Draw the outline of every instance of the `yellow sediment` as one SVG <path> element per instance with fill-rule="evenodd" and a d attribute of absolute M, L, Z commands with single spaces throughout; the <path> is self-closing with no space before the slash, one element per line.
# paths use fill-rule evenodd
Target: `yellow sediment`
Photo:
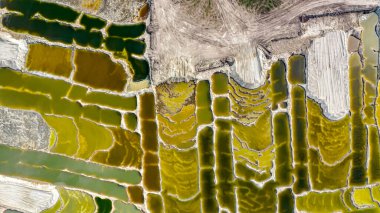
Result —
<path fill-rule="evenodd" d="M 335 162 L 340 160 L 347 155 L 350 150 L 350 118 L 348 115 L 340 119 L 335 121 L 327 119 L 323 114 L 320 106 L 313 100 L 308 98 L 307 101 L 307 112 L 308 128 L 307 132 L 309 145 L 313 146 L 319 149 L 322 159 L 326 162 L 330 164 L 334 164 Z"/>
<path fill-rule="evenodd" d="M 84 119 L 78 119 L 76 122 L 79 132 L 79 149 L 76 155 L 77 157 L 85 159 L 89 159 L 90 157 L 95 151 L 107 149 L 113 144 L 113 139 L 111 131 L 106 128 L 88 120 Z"/>
<path fill-rule="evenodd" d="M 54 145 L 49 149 L 53 152 L 63 154 L 70 156 L 74 155 L 78 150 L 78 146 L 77 135 L 78 134 L 77 129 L 73 120 L 73 119 L 65 117 L 59 117 L 51 115 L 44 115 L 43 117 L 50 127 L 54 129 L 57 134 L 57 139 Z"/>
<path fill-rule="evenodd" d="M 179 148 L 188 148 L 194 145 L 197 128 L 195 100 L 195 83 L 191 81 L 189 82 L 171 83 L 169 84 L 165 83 L 156 87 L 156 89 L 158 100 L 157 107 L 158 115 L 157 115 L 159 130 L 159 134 L 164 143 L 175 146 Z"/>
<path fill-rule="evenodd" d="M 296 206 L 299 211 L 313 212 L 317 213 L 318 212 L 345 212 L 347 209 L 342 199 L 342 193 L 341 191 L 338 191 L 334 192 L 321 192 L 323 193 L 315 192 L 310 192 L 304 195 L 300 196 L 296 198 Z"/>
<path fill-rule="evenodd" d="M 261 151 L 265 149 L 273 143 L 271 135 L 271 112 L 268 110 L 262 114 L 258 119 L 255 124 L 252 124 L 248 126 L 242 124 L 237 121 L 233 122 L 234 134 L 239 140 L 246 144 L 249 149 L 252 149 L 257 151 Z"/>
<path fill-rule="evenodd" d="M 174 148 L 168 148 L 161 146 L 159 152 L 160 158 L 161 180 L 162 178 L 161 186 L 162 184 L 162 189 L 170 194 L 177 195 L 181 199 L 188 199 L 195 195 L 199 192 L 199 184 L 198 161 L 198 154 L 196 149 L 192 149 L 188 151 L 180 151 Z"/>
<path fill-rule="evenodd" d="M 352 199 L 355 205 L 355 206 L 362 207 L 373 207 L 378 206 L 377 203 L 372 200 L 371 189 L 369 188 L 354 188 L 352 194 Z"/>
<path fill-rule="evenodd" d="M 271 93 L 271 89 L 270 84 L 267 80 L 264 85 L 260 87 L 255 89 L 251 89 L 245 88 L 241 86 L 236 82 L 232 79 L 230 79 L 229 84 L 229 97 L 231 102 L 231 106 L 232 114 L 239 122 L 248 125 L 253 123 L 264 113 L 268 110 L 272 102 Z"/>
<path fill-rule="evenodd" d="M 65 77 L 69 77 L 73 69 L 71 59 L 72 51 L 71 49 L 58 46 L 52 46 L 44 44 L 39 43 L 29 44 L 29 50 L 27 58 L 26 66 L 28 70 L 35 71 L 40 71 L 59 76 Z"/>
<path fill-rule="evenodd" d="M 81 5 L 82 7 L 90 10 L 96 12 L 99 10 L 101 5 L 102 5 L 103 1 L 101 0 L 82 0 L 81 3 Z"/>
<path fill-rule="evenodd" d="M 76 69 L 74 77 L 74 80 L 92 87 L 100 89 L 106 89 L 121 92 L 124 90 L 127 80 L 127 74 L 123 67 L 120 63 L 113 62 L 110 56 L 104 53 L 85 50 L 75 50 L 75 59 Z"/>

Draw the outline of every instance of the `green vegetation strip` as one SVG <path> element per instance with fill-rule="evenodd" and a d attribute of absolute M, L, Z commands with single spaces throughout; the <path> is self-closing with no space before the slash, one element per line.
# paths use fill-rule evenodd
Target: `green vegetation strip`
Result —
<path fill-rule="evenodd" d="M 66 174 L 75 175 L 75 178 L 86 178 L 82 175 L 90 176 L 96 178 L 108 180 L 114 180 L 121 183 L 132 184 L 138 184 L 141 180 L 141 176 L 139 172 L 134 170 L 125 170 L 117 168 L 100 165 L 55 154 L 51 154 L 43 152 L 30 150 L 23 150 L 9 147 L 5 145 L 0 145 L 0 161 L 4 164 L 4 168 L 8 165 L 21 166 L 21 164 L 30 165 L 30 167 L 36 168 L 40 167 L 46 169 L 58 178 L 62 175 L 59 174 L 64 170 Z M 15 168 L 16 175 L 18 171 L 22 173 L 22 168 L 20 171 Z M 35 177 L 39 177 L 37 172 Z M 5 172 L 2 165 L 2 171 Z M 65 181 L 70 181 L 69 179 Z"/>
<path fill-rule="evenodd" d="M 6 162 L 2 161 L 0 164 L 0 173 L 4 175 L 37 180 L 58 185 L 77 188 L 94 192 L 100 194 L 108 196 L 117 198 L 123 200 L 128 201 L 128 197 L 126 193 L 125 187 L 122 186 L 115 183 L 100 180 L 95 178 L 83 176 L 63 171 L 58 171 L 50 169 L 45 167 L 39 166 L 33 166 L 25 164 L 14 162 Z"/>

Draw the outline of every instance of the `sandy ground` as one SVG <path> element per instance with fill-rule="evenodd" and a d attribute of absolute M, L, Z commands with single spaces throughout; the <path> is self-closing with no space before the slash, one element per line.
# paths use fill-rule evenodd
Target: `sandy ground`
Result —
<path fill-rule="evenodd" d="M 249 83 L 256 87 L 262 80 L 254 76 L 262 76 L 262 70 L 258 70 L 254 63 L 250 63 L 256 55 L 256 47 L 259 45 L 270 48 L 271 52 L 279 54 L 287 52 L 287 48 L 279 43 L 273 46 L 272 43 L 285 38 L 296 38 L 302 36 L 303 31 L 299 16 L 306 14 L 318 14 L 356 10 L 367 8 L 373 8 L 380 3 L 376 0 L 300 0 L 286 1 L 278 8 L 265 15 L 261 15 L 250 12 L 238 5 L 235 1 L 218 0 L 212 1 L 208 6 L 209 1 L 200 0 L 195 2 L 166 0 L 157 0 L 152 2 L 153 8 L 149 29 L 151 33 L 150 54 L 152 62 L 152 81 L 157 84 L 171 77 L 191 77 L 196 75 L 194 67 L 201 61 L 231 56 L 240 60 L 238 63 L 246 65 L 238 67 L 234 70 L 245 83 Z M 309 42 L 305 40 L 301 44 Z M 339 25 L 334 27 L 339 29 Z"/>
<path fill-rule="evenodd" d="M 0 144 L 4 144 L 25 149 L 42 150 L 48 150 L 49 146 L 50 133 L 50 129 L 48 125 L 39 113 L 31 111 L 13 109 L 2 107 L 0 107 Z"/>
<path fill-rule="evenodd" d="M 51 207 L 56 203 L 59 198 L 59 194 L 55 187 L 51 185 L 45 184 L 39 184 L 19 179 L 4 176 L 0 175 L 0 208 L 11 208 L 22 212 L 31 213 L 37 213 L 41 211 Z"/>
<path fill-rule="evenodd" d="M 320 38 L 315 39 L 308 50 L 307 59 L 307 93 L 309 97 L 312 97 L 322 104 L 325 110 L 324 114 L 331 118 L 337 119 L 346 115 L 349 111 L 349 90 L 348 85 L 349 81 L 348 74 L 348 56 L 349 58 L 347 47 L 348 33 L 341 31 L 334 31 L 336 32 L 331 32 Z"/>
<path fill-rule="evenodd" d="M 0 67 L 7 67 L 20 70 L 24 67 L 27 50 L 27 46 L 26 42 L 27 41 L 14 39 L 10 34 L 2 32 L 0 32 Z"/>

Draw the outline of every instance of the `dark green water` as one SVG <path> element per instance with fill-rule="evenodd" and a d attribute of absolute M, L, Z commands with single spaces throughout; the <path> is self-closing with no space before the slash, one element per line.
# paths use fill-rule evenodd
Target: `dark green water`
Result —
<path fill-rule="evenodd" d="M 120 52 L 124 50 L 124 40 L 122 38 L 116 37 L 107 37 L 105 40 L 105 44 L 107 49 L 111 51 L 118 52 Z"/>
<path fill-rule="evenodd" d="M 84 26 L 87 29 L 85 30 L 97 29 L 101 29 L 105 27 L 107 22 L 104 20 L 100 18 L 98 18 L 85 14 L 81 17 L 80 24 Z"/>
<path fill-rule="evenodd" d="M 147 79 L 148 75 L 149 77 L 149 72 L 150 70 L 148 61 L 144 59 L 140 59 L 133 57 L 130 54 L 128 58 L 128 59 L 132 68 L 134 72 L 133 81 L 137 82 L 140 81 Z"/>
<path fill-rule="evenodd" d="M 87 30 L 79 29 L 75 29 L 74 33 L 73 34 L 73 38 L 76 42 L 78 44 L 82 46 L 89 46 L 95 48 L 99 48 L 101 45 L 103 41 L 103 37 L 101 32 L 97 31 L 98 32 L 91 32 Z"/>
<path fill-rule="evenodd" d="M 105 40 L 105 44 L 107 49 L 111 51 L 119 52 L 124 50 L 124 47 L 128 54 L 130 54 L 143 55 L 145 51 L 146 47 L 146 44 L 143 42 L 138 40 L 132 39 L 124 39 L 117 37 L 107 37 Z"/>
<path fill-rule="evenodd" d="M 108 36 L 113 36 L 125 38 L 136 38 L 144 34 L 145 30 L 146 30 L 146 26 L 144 22 L 140 22 L 142 23 L 127 25 L 122 25 L 112 24 L 107 30 Z"/>
<path fill-rule="evenodd" d="M 108 199 L 104 199 L 97 197 L 95 197 L 95 200 L 98 207 L 98 211 L 96 212 L 101 213 L 110 213 L 112 209 L 112 201 Z"/>
<path fill-rule="evenodd" d="M 13 31 L 22 33 L 26 33 L 37 36 L 42 37 L 50 41 L 57 42 L 61 42 L 67 44 L 72 44 L 74 40 L 78 44 L 82 46 L 90 46 L 94 48 L 99 48 L 103 41 L 103 35 L 99 32 L 90 32 L 83 29 L 76 29 L 68 25 L 53 21 L 47 21 L 39 19 L 33 18 L 28 18 L 28 17 L 16 14 L 6 14 L 2 20 L 2 24 L 7 28 Z"/>
<path fill-rule="evenodd" d="M 117 37 L 110 36 L 112 37 L 108 37 L 104 40 L 106 48 L 111 51 L 117 52 L 121 52 L 125 49 L 128 55 L 128 60 L 131 67 L 134 73 L 133 80 L 136 82 L 147 79 L 149 75 L 149 63 L 144 59 L 135 58 L 132 54 L 137 55 L 143 55 L 145 51 L 147 45 L 143 42 L 138 40 L 128 39 L 124 39 Z"/>
<path fill-rule="evenodd" d="M 62 6 L 57 4 L 32 0 L 0 0 L 0 8 L 6 8 L 11 11 L 16 11 L 22 13 L 26 17 L 31 17 L 37 13 L 38 13 L 47 19 L 54 20 L 59 20 L 73 23 L 78 18 L 80 13 L 68 7 Z"/>
<path fill-rule="evenodd" d="M 128 53 L 139 55 L 143 55 L 145 51 L 146 47 L 146 44 L 143 42 L 138 40 L 130 39 L 126 39 L 124 43 L 125 48 Z"/>
<path fill-rule="evenodd" d="M 6 14 L 3 18 L 2 23 L 5 27 L 16 32 L 27 33 L 37 36 L 43 37 L 51 41 L 60 42 L 70 44 L 73 42 L 73 36 L 75 31 L 72 27 L 56 22 L 47 22 L 43 20 L 37 19 L 30 19 L 26 16 L 15 14 Z"/>

